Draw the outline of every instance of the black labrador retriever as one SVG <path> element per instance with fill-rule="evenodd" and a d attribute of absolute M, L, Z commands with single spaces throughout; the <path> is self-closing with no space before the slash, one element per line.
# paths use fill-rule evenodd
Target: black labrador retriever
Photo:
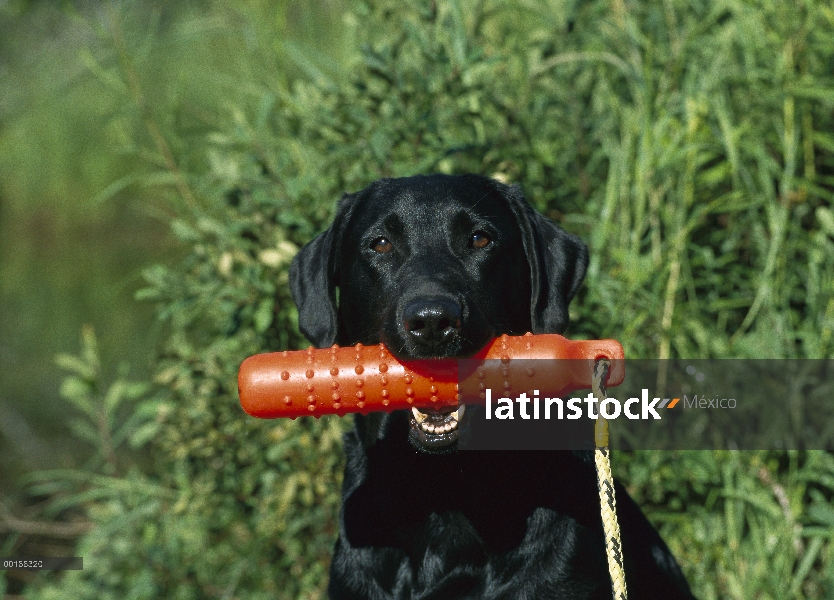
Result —
<path fill-rule="evenodd" d="M 329 595 L 334 599 L 611 599 L 593 458 L 587 452 L 456 451 L 460 411 L 415 410 L 355 416 L 355 429 L 345 437 L 346 465 L 340 531 L 330 572 Z M 584 276 L 588 259 L 587 247 L 530 207 L 519 189 L 484 177 L 435 175 L 379 180 L 360 192 L 342 196 L 333 225 L 301 250 L 291 265 L 290 279 L 301 331 L 317 346 L 384 343 L 399 359 L 472 356 L 496 335 L 563 332 L 568 324 L 568 306 Z M 629 596 L 632 600 L 693 598 L 688 586 L 672 554 L 622 486 L 616 488 Z"/>

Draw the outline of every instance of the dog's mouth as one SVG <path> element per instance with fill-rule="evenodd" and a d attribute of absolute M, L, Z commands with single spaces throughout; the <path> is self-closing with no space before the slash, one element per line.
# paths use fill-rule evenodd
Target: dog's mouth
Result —
<path fill-rule="evenodd" d="M 460 424 L 464 415 L 465 405 L 459 405 L 456 410 L 451 407 L 440 409 L 419 409 L 412 407 L 409 418 L 410 426 L 409 434 L 413 442 L 424 448 L 431 450 L 443 448 L 452 444 L 458 440 Z"/>

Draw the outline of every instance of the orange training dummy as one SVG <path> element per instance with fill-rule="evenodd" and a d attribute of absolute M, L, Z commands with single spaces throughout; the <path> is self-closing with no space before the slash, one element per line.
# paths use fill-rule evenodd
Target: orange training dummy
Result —
<path fill-rule="evenodd" d="M 555 396 L 590 387 L 594 360 L 608 357 L 612 362 L 607 384 L 611 387 L 620 384 L 624 377 L 623 348 L 616 340 L 569 340 L 557 334 L 528 334 L 521 336 L 503 336 L 492 341 L 471 359 L 432 359 L 400 362 L 383 345 L 342 347 L 268 353 L 249 357 L 240 366 L 238 381 L 241 406 L 250 415 L 261 418 L 312 416 L 431 407 L 456 406 L 462 403 L 483 403 L 485 389 L 491 389 L 494 397 L 536 390 Z"/>

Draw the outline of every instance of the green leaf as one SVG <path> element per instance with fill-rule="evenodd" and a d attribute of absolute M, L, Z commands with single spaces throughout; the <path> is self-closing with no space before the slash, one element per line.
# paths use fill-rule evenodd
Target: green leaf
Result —
<path fill-rule="evenodd" d="M 173 220 L 171 224 L 171 228 L 175 236 L 182 241 L 187 242 L 195 242 L 200 240 L 202 236 L 194 227 L 182 220 Z"/>
<path fill-rule="evenodd" d="M 67 354 L 60 354 L 55 357 L 55 363 L 61 368 L 72 372 L 84 379 L 88 381 L 93 381 L 96 376 L 95 370 L 87 363 L 78 357 Z"/>
<path fill-rule="evenodd" d="M 89 422 L 89 421 L 81 419 L 74 419 L 69 422 L 70 428 L 73 432 L 75 436 L 91 444 L 96 447 L 100 446 L 101 438 L 100 431 Z"/>
<path fill-rule="evenodd" d="M 75 406 L 89 416 L 95 414 L 96 410 L 93 399 L 93 391 L 90 383 L 75 377 L 68 377 L 61 383 L 60 393 L 62 397 L 68 400 Z"/>
<path fill-rule="evenodd" d="M 274 301 L 270 298 L 265 298 L 259 302 L 254 315 L 254 323 L 256 331 L 262 333 L 266 331 L 272 323 L 274 315 Z"/>
<path fill-rule="evenodd" d="M 828 208 L 820 206 L 816 210 L 816 217 L 823 231 L 824 231 L 829 235 L 834 236 L 834 211 Z"/>
<path fill-rule="evenodd" d="M 160 423 L 154 422 L 150 422 L 139 427 L 128 436 L 129 444 L 132 449 L 136 450 L 144 446 L 157 435 L 162 427 Z"/>

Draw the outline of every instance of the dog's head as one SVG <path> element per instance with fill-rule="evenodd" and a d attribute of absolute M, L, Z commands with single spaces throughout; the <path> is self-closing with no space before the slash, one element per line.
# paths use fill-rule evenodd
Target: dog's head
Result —
<path fill-rule="evenodd" d="M 399 360 L 472 356 L 494 337 L 502 334 L 559 333 L 568 325 L 568 306 L 584 276 L 588 259 L 587 246 L 530 207 L 517 186 L 508 186 L 484 177 L 435 175 L 379 180 L 360 192 L 343 195 L 332 225 L 301 250 L 290 267 L 290 284 L 298 308 L 300 330 L 317 346 L 384 343 Z M 414 411 L 410 417 L 410 440 L 422 450 L 447 447 L 456 441 L 459 412 Z M 380 436 L 395 422 L 382 413 L 357 424 L 369 444 Z"/>

